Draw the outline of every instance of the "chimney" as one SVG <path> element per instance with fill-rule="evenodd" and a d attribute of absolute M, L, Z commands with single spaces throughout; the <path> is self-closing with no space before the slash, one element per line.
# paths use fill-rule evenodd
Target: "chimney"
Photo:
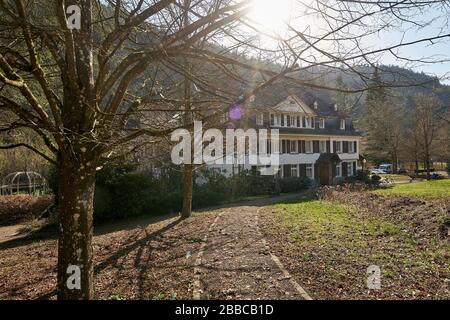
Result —
<path fill-rule="evenodd" d="M 314 103 L 314 108 L 316 111 L 318 107 L 318 103 L 316 100 Z"/>
<path fill-rule="evenodd" d="M 338 105 L 336 104 L 334 104 L 334 111 L 338 111 Z"/>

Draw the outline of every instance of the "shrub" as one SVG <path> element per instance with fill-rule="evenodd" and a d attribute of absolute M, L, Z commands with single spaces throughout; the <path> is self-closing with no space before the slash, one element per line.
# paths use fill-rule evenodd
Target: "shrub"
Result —
<path fill-rule="evenodd" d="M 283 178 L 279 180 L 280 190 L 284 193 L 300 191 L 305 190 L 311 186 L 311 181 L 309 178 L 305 177 L 289 177 L 287 178 Z"/>
<path fill-rule="evenodd" d="M 375 186 L 378 186 L 380 183 L 381 177 L 378 175 L 373 175 L 372 174 L 370 183 Z"/>
<path fill-rule="evenodd" d="M 367 184 L 371 183 L 370 182 L 370 178 L 369 173 L 367 170 L 358 170 L 355 175 L 351 177 L 353 181 L 363 182 Z"/>
<path fill-rule="evenodd" d="M 254 173 L 247 177 L 248 182 L 246 194 L 252 196 L 262 195 L 275 194 L 280 194 L 280 187 L 276 177 L 274 176 L 265 176 L 258 173 Z"/>

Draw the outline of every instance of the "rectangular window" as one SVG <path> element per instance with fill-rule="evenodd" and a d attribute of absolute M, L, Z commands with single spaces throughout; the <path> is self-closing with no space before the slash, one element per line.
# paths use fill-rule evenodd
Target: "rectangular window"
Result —
<path fill-rule="evenodd" d="M 301 127 L 302 121 L 302 120 L 301 116 L 297 116 L 297 127 Z"/>
<path fill-rule="evenodd" d="M 341 165 L 340 163 L 336 165 L 336 177 L 341 177 L 342 173 L 341 172 Z"/>
<path fill-rule="evenodd" d="M 311 127 L 310 122 L 310 118 L 308 117 L 304 117 L 304 126 L 305 128 L 309 128 Z"/>
<path fill-rule="evenodd" d="M 263 125 L 264 117 L 264 115 L 262 114 L 256 114 L 256 124 L 259 125 Z"/>
<path fill-rule="evenodd" d="M 354 143 L 353 141 L 349 141 L 348 144 L 348 152 L 351 153 L 355 153 L 354 147 Z"/>
<path fill-rule="evenodd" d="M 319 141 L 319 152 L 322 153 L 326 153 L 327 151 L 326 145 L 326 141 Z"/>
<path fill-rule="evenodd" d="M 292 116 L 288 115 L 286 117 L 286 126 L 289 127 L 291 126 L 291 117 Z"/>
<path fill-rule="evenodd" d="M 297 141 L 291 141 L 290 146 L 290 153 L 297 153 L 298 151 L 297 152 L 298 148 L 297 150 L 298 145 Z"/>
<path fill-rule="evenodd" d="M 291 166 L 291 176 L 294 177 L 298 177 L 298 165 L 296 164 L 292 165 Z"/>
<path fill-rule="evenodd" d="M 354 175 L 353 168 L 353 162 L 348 162 L 347 165 L 348 171 L 348 175 L 349 177 Z"/>
<path fill-rule="evenodd" d="M 312 180 L 313 178 L 313 165 L 311 164 L 307 164 L 306 167 L 306 176 L 310 179 Z"/>
<path fill-rule="evenodd" d="M 313 117 L 311 117 L 311 128 L 313 128 L 314 130 L 315 126 L 315 118 Z"/>
<path fill-rule="evenodd" d="M 305 153 L 313 153 L 313 141 L 305 141 Z"/>
<path fill-rule="evenodd" d="M 290 123 L 291 127 L 296 127 L 296 116 L 291 116 L 290 119 Z"/>
<path fill-rule="evenodd" d="M 335 144 L 336 148 L 335 153 L 342 153 L 342 141 L 336 141 Z"/>
<path fill-rule="evenodd" d="M 340 128 L 341 130 L 345 130 L 345 119 L 341 119 L 340 122 Z"/>
<path fill-rule="evenodd" d="M 275 116 L 276 115 L 272 114 L 270 116 L 270 122 L 271 126 L 274 126 L 275 124 Z"/>
<path fill-rule="evenodd" d="M 323 129 L 324 127 L 325 129 L 325 119 L 324 118 L 320 118 L 319 124 L 319 128 Z"/>

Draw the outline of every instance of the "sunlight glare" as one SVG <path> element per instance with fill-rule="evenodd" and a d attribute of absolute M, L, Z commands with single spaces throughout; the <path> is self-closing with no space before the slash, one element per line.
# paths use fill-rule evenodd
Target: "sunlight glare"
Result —
<path fill-rule="evenodd" d="M 251 0 L 251 11 L 248 17 L 259 25 L 257 27 L 263 32 L 267 32 L 273 34 L 281 35 L 287 31 L 287 24 L 291 18 L 292 8 L 292 0 Z"/>

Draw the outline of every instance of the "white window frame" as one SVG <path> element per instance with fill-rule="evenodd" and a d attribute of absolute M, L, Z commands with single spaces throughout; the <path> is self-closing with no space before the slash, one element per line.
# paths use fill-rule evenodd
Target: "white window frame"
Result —
<path fill-rule="evenodd" d="M 259 125 L 263 125 L 264 121 L 264 114 L 262 113 L 258 114 L 256 116 L 256 124 Z"/>
<path fill-rule="evenodd" d="M 283 115 L 276 113 L 271 113 L 270 116 L 270 124 L 271 122 L 271 118 L 273 114 L 274 120 L 274 124 L 272 125 L 271 123 L 271 126 L 276 127 L 280 127 L 281 125 L 281 116 Z"/>
<path fill-rule="evenodd" d="M 354 149 L 354 141 L 348 141 L 348 153 L 355 153 L 356 151 Z"/>
<path fill-rule="evenodd" d="M 319 143 L 319 152 L 322 153 L 326 153 L 327 151 L 327 145 L 325 140 L 320 140 Z"/>
<path fill-rule="evenodd" d="M 336 153 L 342 153 L 342 147 L 343 149 L 342 141 L 335 141 L 336 143 L 336 150 L 333 151 Z M 339 145 L 339 149 L 338 147 Z"/>
<path fill-rule="evenodd" d="M 305 153 L 308 154 L 312 154 L 313 152 L 313 141 L 307 140 L 305 142 Z M 310 148 L 309 147 L 309 152 L 308 149 L 308 144 Z"/>
<path fill-rule="evenodd" d="M 290 115 L 290 126 L 292 127 L 296 127 L 296 122 L 297 116 L 295 115 Z"/>
<path fill-rule="evenodd" d="M 298 164 L 295 164 L 291 165 L 291 177 L 299 177 L 299 169 Z M 295 175 L 294 173 L 295 171 Z"/>
<path fill-rule="evenodd" d="M 313 166 L 313 164 L 306 164 L 306 175 L 309 179 L 313 180 L 314 174 L 313 169 L 314 171 Z M 307 173 L 310 172 L 310 174 Z"/>
<path fill-rule="evenodd" d="M 342 177 L 342 167 L 341 163 L 338 163 L 336 166 L 336 177 Z"/>
<path fill-rule="evenodd" d="M 324 118 L 320 118 L 319 123 L 319 128 L 323 129 L 324 127 L 325 129 L 325 120 Z"/>
<path fill-rule="evenodd" d="M 305 118 L 305 128 L 309 128 L 307 129 L 311 128 L 311 118 L 308 116 L 303 117 Z"/>
<path fill-rule="evenodd" d="M 351 177 L 352 176 L 356 173 L 353 172 L 353 162 L 347 162 L 347 176 Z"/>
<path fill-rule="evenodd" d="M 288 153 L 294 154 L 298 153 L 298 144 L 297 140 L 290 140 L 290 152 Z"/>
<path fill-rule="evenodd" d="M 340 128 L 341 130 L 345 130 L 346 124 L 345 123 L 345 119 L 341 119 L 340 122 Z"/>

